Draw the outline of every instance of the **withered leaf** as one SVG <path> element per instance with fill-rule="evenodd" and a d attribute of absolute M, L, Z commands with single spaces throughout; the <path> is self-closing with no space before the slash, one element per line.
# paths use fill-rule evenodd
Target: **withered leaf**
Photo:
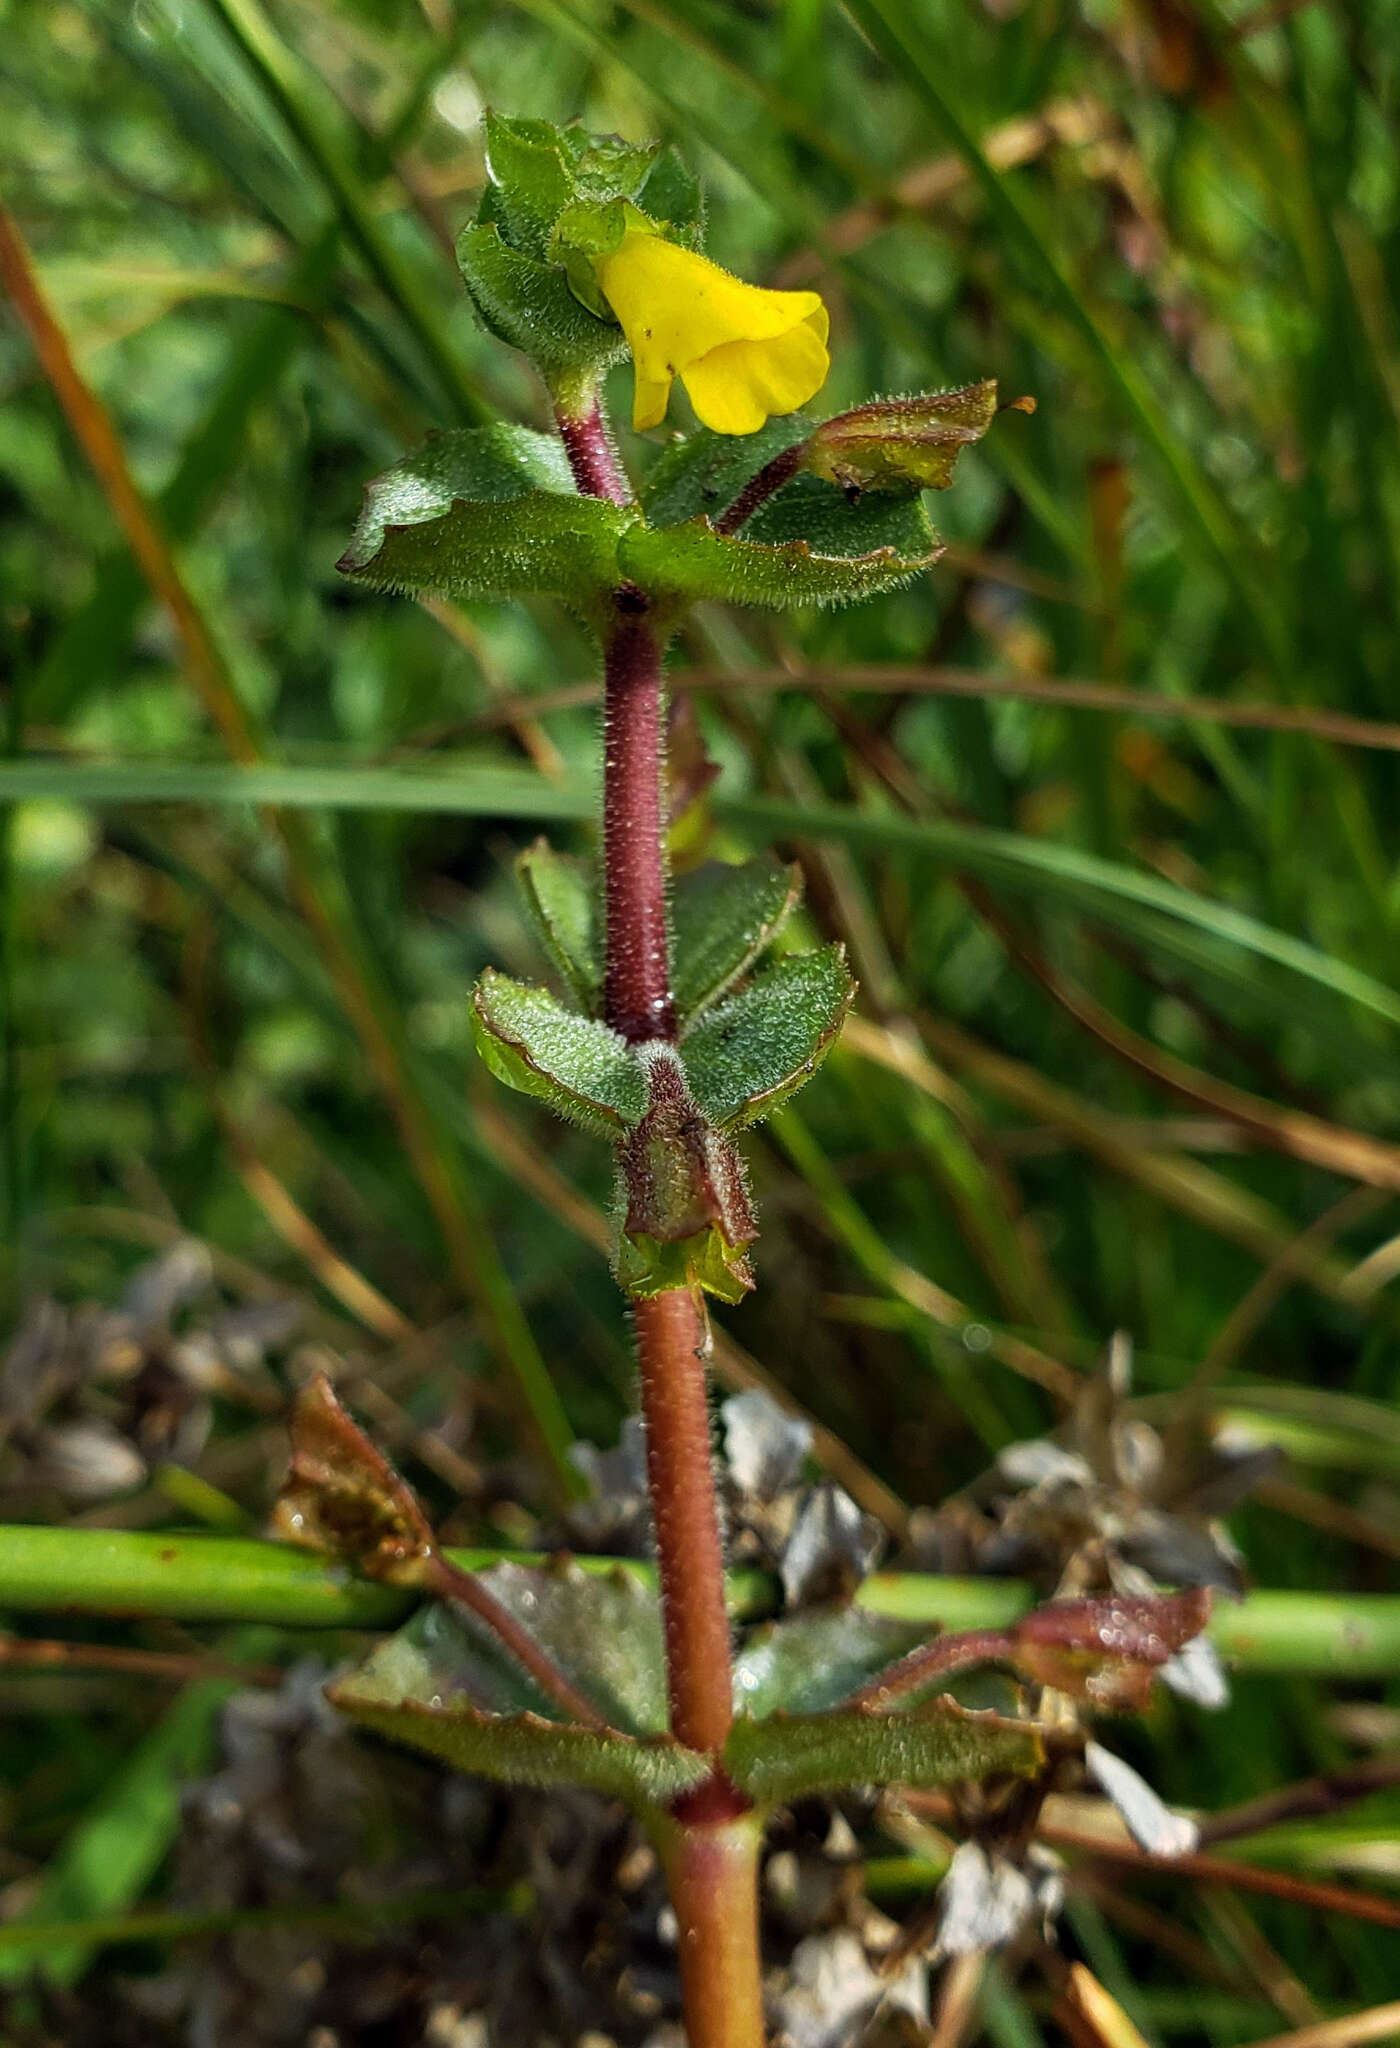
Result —
<path fill-rule="evenodd" d="M 292 1457 L 288 1473 L 271 1518 L 275 1532 L 293 1542 L 326 1553 L 371 1577 L 402 1585 L 423 1585 L 435 1549 L 432 1531 L 412 1491 L 344 1410 L 325 1375 L 317 1375 L 297 1396 L 291 1419 Z"/>

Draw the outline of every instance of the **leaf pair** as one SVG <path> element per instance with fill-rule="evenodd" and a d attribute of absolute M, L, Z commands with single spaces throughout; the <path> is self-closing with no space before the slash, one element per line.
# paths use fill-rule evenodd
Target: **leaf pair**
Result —
<path fill-rule="evenodd" d="M 704 599 L 782 608 L 854 602 L 899 586 L 935 559 L 938 545 L 916 494 L 876 494 L 852 504 L 840 488 L 810 476 L 789 483 L 739 536 L 718 533 L 703 512 L 677 523 L 649 525 L 643 509 L 577 493 L 560 440 L 522 428 L 499 424 L 442 434 L 371 482 L 350 544 L 338 565 L 343 573 L 372 587 L 414 593 L 428 590 L 459 599 L 553 594 L 589 618 L 598 618 L 620 584 L 634 585 L 665 611 Z M 677 503 L 681 493 L 673 478 L 666 499 Z"/>
<path fill-rule="evenodd" d="M 931 1785 L 1036 1773 L 1046 1761 L 1041 1728 L 926 1696 L 952 1672 L 992 1662 L 1110 1712 L 1142 1706 L 1152 1675 L 1205 1625 L 1210 1599 L 1198 1589 L 1163 1597 L 1117 1596 L 1050 1603 L 1006 1629 L 921 1640 L 922 1628 L 840 1603 L 813 1608 L 753 1630 L 737 1650 L 733 1673 L 734 1724 L 719 1756 L 690 1751 L 669 1736 L 661 1617 L 654 1590 L 639 1573 L 620 1565 L 589 1572 L 565 1557 L 537 1567 L 502 1561 L 484 1573 L 467 1573 L 440 1549 L 412 1491 L 351 1420 L 323 1377 L 301 1392 L 292 1418 L 293 1458 L 274 1518 L 285 1533 L 369 1575 L 437 1594 L 332 1693 L 336 1703 L 365 1726 L 479 1775 L 534 1786 L 578 1784 L 654 1812 L 709 1779 L 717 1769 L 760 1812 L 803 1796 L 865 1783 Z M 1127 1769 L 1090 1745 L 1090 1769 L 1113 1790 Z M 1074 1740 L 1070 1723 L 1059 1720 L 1061 1742 Z"/>
<path fill-rule="evenodd" d="M 854 990 L 841 945 L 830 945 L 810 954 L 783 959 L 696 1021 L 683 1037 L 680 1052 L 690 1097 L 707 1120 L 723 1132 L 738 1131 L 765 1118 L 809 1079 L 830 1049 Z M 508 1085 L 545 1100 L 565 1119 L 600 1136 L 618 1138 L 639 1123 L 652 1105 L 652 1052 L 630 1044 L 600 1020 L 577 1015 L 543 989 L 487 969 L 473 995 L 473 1020 L 478 1046 L 488 1066 Z"/>
<path fill-rule="evenodd" d="M 510 1672 L 475 1619 L 447 1606 L 426 1607 L 331 1695 L 359 1723 L 467 1770 L 511 1783 L 584 1786 L 643 1810 L 667 1805 L 711 1776 L 716 1761 L 685 1748 L 667 1735 L 660 1626 L 654 1594 L 623 1568 L 599 1577 L 561 1563 L 538 1571 L 500 1565 L 482 1577 L 493 1597 L 522 1619 L 575 1685 L 606 1710 L 610 1727 L 594 1731 L 562 1722 L 519 1674 Z M 908 1626 L 842 1608 L 768 1626 L 736 1659 L 735 1690 L 739 1712 L 720 1761 L 732 1784 L 762 1810 L 809 1794 L 872 1782 L 929 1785 L 1035 1771 L 1044 1756 L 1037 1729 L 940 1700 L 909 1714 L 788 1709 L 826 1703 L 910 1642 Z"/>
<path fill-rule="evenodd" d="M 752 1285 L 744 1249 L 756 1234 L 733 1134 L 767 1115 L 810 1077 L 834 1041 L 855 988 L 838 945 L 779 961 L 734 990 L 790 915 L 800 893 L 797 870 L 762 859 L 734 868 L 713 863 L 681 879 L 674 894 L 672 979 L 680 1042 L 633 1044 L 597 1017 L 604 982 L 596 895 L 589 871 L 540 842 L 519 863 L 526 897 L 547 950 L 579 1011 L 544 990 L 488 970 L 473 992 L 472 1025 L 484 1062 L 506 1084 L 546 1102 L 563 1118 L 617 1144 L 620 1194 L 618 1278 L 636 1297 L 694 1284 L 733 1302 Z"/>
<path fill-rule="evenodd" d="M 727 992 L 754 963 L 782 929 L 801 899 L 802 877 L 797 866 L 761 857 L 739 865 L 707 863 L 676 879 L 671 902 L 672 949 L 671 980 L 676 1015 L 684 1025 Z M 545 949 L 579 1008 L 596 1016 L 602 1006 L 603 942 L 600 893 L 591 866 L 557 853 L 541 838 L 519 858 L 517 869 L 529 911 Z"/>

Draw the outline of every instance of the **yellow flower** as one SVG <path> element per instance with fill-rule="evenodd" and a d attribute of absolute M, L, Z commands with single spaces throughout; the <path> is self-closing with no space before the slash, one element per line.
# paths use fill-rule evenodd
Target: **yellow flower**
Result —
<path fill-rule="evenodd" d="M 658 425 L 665 415 L 673 379 L 680 375 L 699 420 L 715 432 L 736 435 L 755 433 L 770 416 L 795 411 L 819 391 L 829 371 L 827 311 L 816 292 L 767 290 L 744 283 L 694 251 L 649 233 L 629 229 L 616 249 L 596 260 L 597 283 L 623 329 L 635 363 L 634 424 L 638 431 Z"/>

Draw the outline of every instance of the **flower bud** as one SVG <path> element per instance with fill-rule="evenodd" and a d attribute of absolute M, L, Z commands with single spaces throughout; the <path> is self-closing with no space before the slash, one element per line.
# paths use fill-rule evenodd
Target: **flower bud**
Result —
<path fill-rule="evenodd" d="M 730 1302 L 740 1300 L 753 1284 L 744 1247 L 757 1236 L 738 1154 L 731 1141 L 706 1120 L 690 1095 L 681 1061 L 671 1047 L 647 1048 L 649 1108 L 618 1149 L 618 1168 L 623 1215 L 618 1254 L 618 1278 L 629 1293 L 642 1298 L 680 1285 L 700 1286 Z"/>
<path fill-rule="evenodd" d="M 823 422 L 805 444 L 801 467 L 852 494 L 874 491 L 906 491 L 948 488 L 960 449 L 983 438 L 998 410 L 996 381 L 988 379 L 955 391 L 875 401 Z M 1035 401 L 1020 397 L 1007 408 L 1033 412 Z"/>

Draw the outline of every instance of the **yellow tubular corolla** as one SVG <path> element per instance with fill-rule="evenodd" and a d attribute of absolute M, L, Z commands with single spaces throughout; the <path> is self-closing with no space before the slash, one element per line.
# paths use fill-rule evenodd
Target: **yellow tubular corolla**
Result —
<path fill-rule="evenodd" d="M 718 433 L 738 435 L 756 432 L 770 416 L 791 412 L 808 402 L 823 385 L 829 370 L 827 311 L 816 292 L 767 290 L 744 283 L 697 253 L 653 234 L 627 231 L 617 249 L 596 260 L 597 283 L 623 329 L 635 363 L 633 427 L 642 430 L 659 425 L 665 414 L 674 377 L 680 376 L 701 423 Z"/>

